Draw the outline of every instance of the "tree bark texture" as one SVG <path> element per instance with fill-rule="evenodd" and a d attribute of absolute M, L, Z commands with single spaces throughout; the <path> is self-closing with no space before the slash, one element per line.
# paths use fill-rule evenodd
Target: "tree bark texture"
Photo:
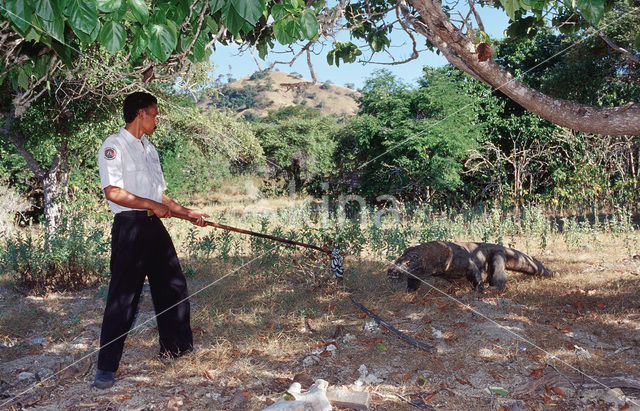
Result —
<path fill-rule="evenodd" d="M 471 38 L 465 35 L 451 23 L 439 4 L 433 0 L 407 0 L 419 13 L 419 20 L 408 15 L 406 9 L 402 11 L 406 20 L 440 50 L 451 64 L 475 78 L 497 89 L 528 110 L 557 125 L 575 130 L 589 133 L 609 135 L 640 135 L 640 103 L 631 103 L 618 107 L 600 107 L 578 103 L 546 95 L 528 86 L 513 76 L 491 58 L 485 61 L 479 61 L 475 46 Z"/>
<path fill-rule="evenodd" d="M 62 210 L 59 200 L 63 193 L 63 180 L 61 177 L 61 156 L 66 156 L 66 142 L 64 142 L 59 152 L 55 157 L 49 169 L 44 168 L 25 147 L 25 137 L 18 128 L 12 126 L 15 118 L 14 111 L 5 114 L 5 123 L 0 130 L 16 148 L 26 162 L 29 169 L 39 181 L 43 190 L 45 220 L 48 233 L 53 233 L 61 222 Z"/>

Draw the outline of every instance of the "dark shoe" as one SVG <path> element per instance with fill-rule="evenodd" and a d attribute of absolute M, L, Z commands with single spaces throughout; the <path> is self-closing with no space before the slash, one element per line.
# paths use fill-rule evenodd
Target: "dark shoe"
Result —
<path fill-rule="evenodd" d="M 115 377 L 115 372 L 106 371 L 98 369 L 95 376 L 94 382 L 94 386 L 99 389 L 105 389 L 109 388 L 114 385 Z"/>

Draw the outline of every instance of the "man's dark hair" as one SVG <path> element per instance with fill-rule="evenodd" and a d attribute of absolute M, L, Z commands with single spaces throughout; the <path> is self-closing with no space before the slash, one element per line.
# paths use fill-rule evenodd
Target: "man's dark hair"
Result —
<path fill-rule="evenodd" d="M 145 110 L 152 106 L 153 104 L 157 104 L 157 99 L 152 95 L 148 93 L 144 92 L 134 92 L 126 97 L 123 104 L 123 115 L 124 119 L 127 124 L 133 122 L 137 115 L 140 110 Z"/>

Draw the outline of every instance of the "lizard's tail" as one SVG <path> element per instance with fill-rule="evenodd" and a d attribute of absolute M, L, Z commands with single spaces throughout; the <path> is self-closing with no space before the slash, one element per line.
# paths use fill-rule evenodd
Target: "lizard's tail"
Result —
<path fill-rule="evenodd" d="M 526 254 L 516 250 L 508 248 L 506 248 L 505 252 L 507 256 L 505 266 L 506 269 L 519 272 L 546 277 L 553 277 L 557 276 L 557 273 L 547 268 L 540 262 L 534 258 Z"/>

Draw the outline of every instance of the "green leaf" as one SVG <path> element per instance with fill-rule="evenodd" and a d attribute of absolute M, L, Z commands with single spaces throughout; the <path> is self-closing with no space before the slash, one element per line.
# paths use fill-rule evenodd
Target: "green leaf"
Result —
<path fill-rule="evenodd" d="M 302 32 L 305 38 L 310 40 L 314 38 L 317 34 L 319 29 L 319 25 L 315 15 L 309 10 L 305 10 L 301 16 L 299 25 Z"/>
<path fill-rule="evenodd" d="M 294 395 L 287 391 L 288 392 L 285 392 L 283 399 L 286 401 L 295 401 L 296 399 Z"/>
<path fill-rule="evenodd" d="M 35 12 L 42 20 L 51 21 L 61 18 L 62 12 L 59 1 L 55 0 L 37 0 L 35 6 Z"/>
<path fill-rule="evenodd" d="M 211 16 L 207 15 L 204 21 L 206 26 L 212 34 L 213 33 L 217 33 L 219 29 L 219 27 L 217 23 Z"/>
<path fill-rule="evenodd" d="M 517 0 L 500 0 L 500 2 L 508 16 L 509 16 L 511 20 L 515 21 L 515 11 L 519 9 L 520 8 L 519 1 Z"/>
<path fill-rule="evenodd" d="M 146 3 L 142 0 L 127 0 L 127 3 L 130 8 L 132 13 L 138 22 L 142 24 L 147 24 L 149 19 L 149 11 Z"/>
<path fill-rule="evenodd" d="M 501 395 L 499 396 L 505 397 L 508 395 L 508 391 L 505 389 L 501 387 L 490 387 L 489 390 L 494 394 Z"/>
<path fill-rule="evenodd" d="M 271 9 L 271 13 L 275 21 L 278 21 L 283 19 L 287 13 L 287 11 L 286 10 L 282 4 L 275 4 Z"/>
<path fill-rule="evenodd" d="M 604 0 L 578 0 L 577 7 L 587 21 L 594 25 L 596 25 L 601 19 L 604 13 Z"/>
<path fill-rule="evenodd" d="M 198 62 L 203 61 L 205 54 L 205 49 L 207 42 L 206 35 L 201 34 L 197 39 L 192 48 L 190 58 L 192 57 L 192 62 Z M 187 43 L 187 47 L 188 45 L 191 43 Z"/>
<path fill-rule="evenodd" d="M 377 349 L 381 351 L 387 351 L 387 347 L 383 344 L 381 343 L 377 343 L 376 346 Z"/>
<path fill-rule="evenodd" d="M 48 65 L 50 61 L 51 57 L 50 55 L 46 54 L 45 54 L 39 57 L 38 58 L 34 67 L 34 73 L 38 78 L 42 77 L 47 73 L 48 69 Z"/>
<path fill-rule="evenodd" d="M 61 17 L 54 20 L 45 20 L 38 16 L 39 23 L 43 30 L 53 38 L 61 42 L 64 42 L 64 19 Z"/>
<path fill-rule="evenodd" d="M 267 45 L 266 42 L 261 41 L 256 45 L 257 51 L 258 49 L 258 55 L 263 61 L 268 53 Z"/>
<path fill-rule="evenodd" d="M 67 67 L 71 68 L 73 66 L 72 55 L 74 50 L 70 47 L 60 42 L 53 40 L 51 46 L 61 60 Z"/>
<path fill-rule="evenodd" d="M 240 29 L 245 25 L 245 21 L 239 14 L 232 5 L 228 2 L 222 10 L 222 15 L 221 17 L 222 23 L 233 35 L 237 35 L 240 31 Z"/>
<path fill-rule="evenodd" d="M 211 13 L 215 13 L 221 9 L 225 4 L 225 0 L 209 0 L 209 5 Z"/>
<path fill-rule="evenodd" d="M 292 18 L 287 21 L 284 25 L 284 29 L 287 33 L 290 36 L 294 39 L 298 37 L 299 31 L 299 27 L 296 21 Z"/>
<path fill-rule="evenodd" d="M 636 49 L 640 49 L 640 34 L 638 34 L 635 39 L 634 44 L 634 48 Z"/>
<path fill-rule="evenodd" d="M 89 35 L 94 30 L 98 20 L 97 10 L 95 5 L 92 1 L 78 0 L 69 0 L 66 10 L 67 15 L 69 18 L 69 23 L 74 31 L 79 30 Z"/>
<path fill-rule="evenodd" d="M 8 17 L 20 30 L 25 31 L 29 30 L 30 24 L 31 16 L 34 11 L 33 3 L 29 1 L 19 0 L 6 0 L 6 3 L 4 3 L 4 7 L 7 12 Z"/>
<path fill-rule="evenodd" d="M 254 26 L 258 20 L 262 15 L 265 5 L 264 0 L 231 0 L 231 4 L 238 14 L 252 26 Z"/>
<path fill-rule="evenodd" d="M 120 8 L 122 4 L 122 0 L 97 0 L 97 6 L 99 10 L 106 13 L 110 13 L 120 9 Z"/>
<path fill-rule="evenodd" d="M 331 50 L 331 51 L 327 53 L 327 57 L 326 57 L 328 65 L 333 65 L 334 61 L 334 50 Z"/>
<path fill-rule="evenodd" d="M 293 42 L 295 38 L 289 34 L 289 33 L 286 29 L 286 25 L 288 20 L 275 21 L 272 27 L 276 40 L 282 44 L 289 44 Z M 291 21 L 290 22 L 295 24 L 295 22 Z"/>
<path fill-rule="evenodd" d="M 135 37 L 131 50 L 132 55 L 139 56 L 146 52 L 149 42 L 149 38 L 144 30 L 140 30 L 140 31 Z"/>
<path fill-rule="evenodd" d="M 529 9 L 539 10 L 543 10 L 546 3 L 546 1 L 544 0 L 519 0 L 521 4 L 528 6 Z"/>
<path fill-rule="evenodd" d="M 22 67 L 18 68 L 18 74 L 17 81 L 19 86 L 26 90 L 29 88 L 29 80 L 27 75 Z"/>
<path fill-rule="evenodd" d="M 166 61 L 176 47 L 177 38 L 174 31 L 170 29 L 167 25 L 155 24 L 150 27 L 150 38 L 148 48 L 154 57 L 159 61 Z"/>
<path fill-rule="evenodd" d="M 121 24 L 117 22 L 113 21 L 106 21 L 103 26 L 100 32 L 100 42 L 109 52 L 113 53 L 123 48 L 126 40 L 126 31 L 125 27 Z"/>

